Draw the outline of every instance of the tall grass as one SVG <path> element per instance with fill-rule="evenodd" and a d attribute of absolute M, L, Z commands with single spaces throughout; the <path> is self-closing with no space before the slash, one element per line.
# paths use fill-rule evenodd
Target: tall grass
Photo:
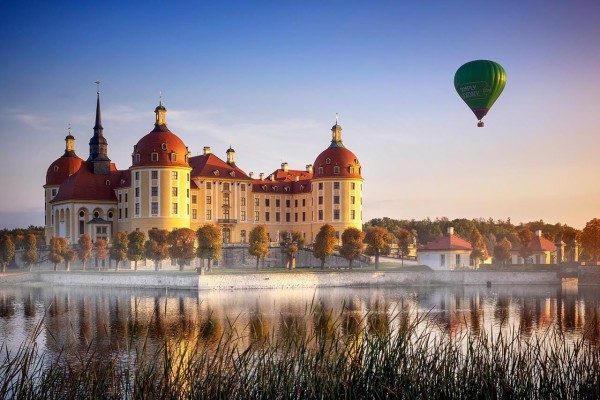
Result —
<path fill-rule="evenodd" d="M 431 326 L 424 316 L 410 316 L 403 311 L 391 316 L 384 312 L 373 311 L 365 316 L 344 313 L 337 315 L 313 305 L 307 308 L 306 318 L 282 316 L 279 336 L 267 327 L 260 315 L 252 316 L 244 329 L 238 331 L 236 321 L 228 321 L 227 326 L 216 327 L 210 322 L 181 331 L 173 338 L 165 338 L 157 345 L 132 333 L 124 348 L 107 359 L 94 353 L 91 347 L 73 356 L 40 352 L 35 340 L 42 330 L 43 320 L 33 336 L 15 352 L 10 353 L 5 345 L 1 346 L 3 360 L 0 364 L 0 397 L 25 399 L 100 398 L 138 399 L 253 399 L 258 398 L 289 399 L 332 398 L 336 399 L 387 398 L 416 399 L 499 399 L 525 398 L 530 399 L 600 398 L 600 349 L 582 340 L 569 341 L 559 332 L 549 331 L 541 335 L 523 336 L 519 332 L 453 336 Z M 312 321 L 313 329 L 307 329 L 307 320 Z"/>

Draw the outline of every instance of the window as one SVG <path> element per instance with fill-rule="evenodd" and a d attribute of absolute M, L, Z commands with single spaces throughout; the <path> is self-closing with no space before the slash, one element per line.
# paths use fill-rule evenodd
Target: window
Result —
<path fill-rule="evenodd" d="M 351 185 L 351 189 L 354 190 L 355 190 L 355 186 L 356 186 L 354 182 L 352 182 Z"/>
<path fill-rule="evenodd" d="M 254 204 L 255 206 L 259 206 L 259 199 L 260 198 L 256 197 L 254 199 Z"/>
<path fill-rule="evenodd" d="M 242 184 L 240 188 L 241 191 L 244 192 L 246 191 L 246 187 L 245 184 Z"/>
<path fill-rule="evenodd" d="M 135 156 L 135 162 L 140 162 L 141 158 L 140 154 L 138 153 L 136 153 Z"/>
<path fill-rule="evenodd" d="M 288 211 L 286 214 L 286 222 L 291 222 L 291 215 Z"/>
<path fill-rule="evenodd" d="M 223 183 L 223 191 L 229 191 L 230 189 L 230 184 L 228 183 Z"/>
<path fill-rule="evenodd" d="M 306 213 L 304 212 L 302 212 L 302 221 L 305 222 L 306 220 Z"/>
<path fill-rule="evenodd" d="M 190 196 L 190 189 L 186 189 L 186 197 L 189 198 Z"/>
<path fill-rule="evenodd" d="M 151 179 L 158 179 L 158 171 L 154 170 L 152 170 L 151 173 Z"/>
<path fill-rule="evenodd" d="M 84 233 L 84 222 L 85 221 L 81 220 L 79 222 L 79 235 L 83 235 Z"/>
<path fill-rule="evenodd" d="M 151 161 L 158 161 L 158 153 L 151 153 Z"/>
<path fill-rule="evenodd" d="M 294 218 L 295 222 L 298 222 L 298 213 L 295 213 L 294 215 L 295 217 Z"/>
<path fill-rule="evenodd" d="M 456 255 L 455 259 L 455 263 L 457 267 L 461 266 L 460 255 L 461 254 L 456 254 L 455 257 Z"/>
<path fill-rule="evenodd" d="M 321 181 L 318 185 L 318 189 L 321 190 L 323 190 L 323 184 Z"/>
<path fill-rule="evenodd" d="M 158 215 L 158 202 L 152 202 L 151 205 L 151 214 L 154 215 Z"/>
<path fill-rule="evenodd" d="M 323 175 L 324 168 L 323 167 L 319 167 L 318 171 L 320 175 Z"/>
<path fill-rule="evenodd" d="M 223 205 L 225 206 L 229 206 L 230 204 L 230 198 L 229 194 L 223 194 Z"/>
<path fill-rule="evenodd" d="M 172 187 L 172 196 L 174 197 L 178 196 L 178 187 Z"/>
<path fill-rule="evenodd" d="M 158 187 L 156 186 L 152 186 L 151 189 L 151 195 L 154 196 L 158 196 Z"/>
<path fill-rule="evenodd" d="M 275 201 L 275 205 L 278 209 L 280 206 L 280 199 L 276 199 Z"/>
<path fill-rule="evenodd" d="M 191 205 L 187 204 L 187 215 L 190 215 L 190 206 Z"/>
<path fill-rule="evenodd" d="M 119 192 L 118 198 L 118 202 L 121 203 L 122 201 L 122 196 Z"/>
<path fill-rule="evenodd" d="M 206 210 L 206 218 L 207 220 L 211 220 L 212 218 L 212 214 L 211 210 Z"/>
<path fill-rule="evenodd" d="M 241 211 L 240 212 L 240 217 L 241 221 L 246 221 L 246 212 L 247 211 L 243 210 Z"/>
<path fill-rule="evenodd" d="M 136 198 L 140 197 L 140 189 L 141 188 L 137 187 L 135 189 L 135 196 Z"/>
<path fill-rule="evenodd" d="M 340 218 L 340 211 L 339 209 L 335 209 L 334 212 L 334 220 L 339 220 Z"/>
<path fill-rule="evenodd" d="M 340 189 L 340 182 L 334 182 L 333 184 L 333 188 L 336 189 Z"/>
<path fill-rule="evenodd" d="M 278 212 L 275 213 L 275 218 L 276 222 L 280 222 L 280 213 Z"/>
<path fill-rule="evenodd" d="M 212 188 L 212 183 L 210 182 L 206 182 L 206 188 L 207 190 L 211 190 Z"/>
<path fill-rule="evenodd" d="M 306 205 L 306 199 L 302 199 L 302 207 L 305 207 Z"/>
<path fill-rule="evenodd" d="M 350 213 L 351 220 L 355 220 L 356 219 L 355 210 L 351 210 Z"/>
<path fill-rule="evenodd" d="M 119 217 L 117 218 L 122 219 L 122 209 L 119 209 L 119 213 L 118 211 Z"/>
<path fill-rule="evenodd" d="M 167 148 L 167 144 L 166 143 L 162 143 L 161 145 L 161 149 L 164 150 L 168 149 Z"/>
<path fill-rule="evenodd" d="M 323 204 L 323 196 L 319 196 L 318 199 L 318 204 L 321 205 Z"/>
<path fill-rule="evenodd" d="M 212 204 L 212 197 L 210 196 L 206 196 L 206 204 Z"/>
<path fill-rule="evenodd" d="M 53 198 L 55 197 L 57 193 L 57 188 L 56 190 L 55 188 L 51 190 L 51 197 Z"/>
<path fill-rule="evenodd" d="M 323 210 L 319 210 L 318 213 L 318 218 L 319 220 L 323 220 Z"/>
<path fill-rule="evenodd" d="M 174 202 L 173 204 L 172 202 L 172 214 L 178 214 L 178 203 Z"/>
<path fill-rule="evenodd" d="M 286 200 L 286 206 L 288 209 L 291 205 L 291 200 L 287 199 Z"/>
<path fill-rule="evenodd" d="M 338 166 L 334 166 L 333 171 L 334 174 L 339 174 L 340 172 L 340 167 Z"/>
<path fill-rule="evenodd" d="M 192 204 L 197 204 L 197 195 L 192 195 L 191 200 L 192 198 Z"/>
<path fill-rule="evenodd" d="M 190 181 L 190 174 L 188 173 L 186 173 L 186 179 L 189 183 Z M 186 156 L 186 164 L 187 162 L 187 154 Z"/>
<path fill-rule="evenodd" d="M 227 209 L 225 210 L 223 210 L 223 218 L 227 220 L 229 220 L 230 216 L 229 210 Z"/>
<path fill-rule="evenodd" d="M 125 208 L 125 217 L 127 220 L 128 216 L 128 208 Z"/>
<path fill-rule="evenodd" d="M 192 219 L 195 219 L 193 220 L 197 219 L 197 209 L 192 209 Z"/>
<path fill-rule="evenodd" d="M 294 207 L 298 207 L 298 200 L 296 199 L 295 198 Z"/>
<path fill-rule="evenodd" d="M 268 207 L 270 206 L 270 199 L 266 198 L 268 199 L 265 199 L 265 206 Z"/>
<path fill-rule="evenodd" d="M 265 221 L 268 222 L 270 221 L 270 212 L 265 212 Z"/>
<path fill-rule="evenodd" d="M 243 197 L 241 199 L 241 206 L 246 206 L 246 199 L 247 198 Z"/>
<path fill-rule="evenodd" d="M 340 204 L 340 196 L 334 196 L 334 204 Z"/>
<path fill-rule="evenodd" d="M 176 162 L 177 160 L 177 154 L 175 153 L 171 153 L 171 162 Z"/>
<path fill-rule="evenodd" d="M 135 203 L 135 215 L 138 216 L 139 216 L 140 212 L 140 203 Z"/>
<path fill-rule="evenodd" d="M 178 173 L 177 171 L 173 171 L 172 170 L 171 175 L 172 180 L 177 180 L 178 178 Z"/>
<path fill-rule="evenodd" d="M 445 266 L 445 254 L 441 254 L 440 257 L 440 266 Z"/>
<path fill-rule="evenodd" d="M 254 218 L 255 222 L 258 222 L 259 220 L 259 213 L 260 212 L 256 211 L 255 212 Z"/>
<path fill-rule="evenodd" d="M 129 194 L 125 193 L 125 200 L 126 204 L 128 201 L 128 195 Z"/>
<path fill-rule="evenodd" d="M 355 204 L 355 196 L 351 196 L 351 204 Z"/>
<path fill-rule="evenodd" d="M 349 167 L 349 170 L 350 174 L 354 174 L 354 167 Z"/>
<path fill-rule="evenodd" d="M 326 163 L 327 165 L 331 164 L 331 159 L 329 158 L 326 159 Z"/>

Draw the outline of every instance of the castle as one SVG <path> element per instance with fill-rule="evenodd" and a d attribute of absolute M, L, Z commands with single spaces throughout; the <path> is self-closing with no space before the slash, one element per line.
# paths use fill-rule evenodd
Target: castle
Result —
<path fill-rule="evenodd" d="M 300 231 L 307 243 L 312 243 L 322 225 L 331 224 L 335 228 L 337 238 L 348 227 L 362 228 L 362 185 L 361 166 L 357 158 L 342 142 L 342 127 L 336 123 L 332 128 L 331 144 L 317 156 L 313 164 L 308 164 L 304 170 L 291 170 L 286 162 L 268 176 L 261 173 L 258 178 L 246 173 L 236 165 L 234 148 L 229 147 L 224 161 L 212 153 L 210 147 L 205 147 L 202 155 L 192 157 L 185 143 L 167 127 L 166 110 L 161 101 L 156 108 L 154 129 L 138 141 L 133 147 L 131 167 L 120 171 L 108 156 L 108 142 L 104 135 L 101 119 L 100 96 L 97 92 L 96 116 L 87 160 L 77 157 L 75 150 L 75 138 L 68 132 L 64 154 L 48 167 L 45 186 L 45 237 L 47 244 L 52 237 L 64 237 L 71 243 L 76 243 L 81 235 L 88 233 L 93 241 L 101 238 L 109 241 L 116 232 L 147 231 L 154 229 L 198 228 L 208 222 L 221 226 L 224 243 L 247 243 L 250 230 L 256 225 L 265 224 L 271 241 L 279 241 L 280 231 Z"/>

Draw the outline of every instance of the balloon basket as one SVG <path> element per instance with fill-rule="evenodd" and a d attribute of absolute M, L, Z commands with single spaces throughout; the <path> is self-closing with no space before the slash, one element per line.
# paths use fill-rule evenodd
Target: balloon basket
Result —
<path fill-rule="evenodd" d="M 484 127 L 484 123 L 483 121 L 479 121 L 477 124 L 477 127 Z"/>

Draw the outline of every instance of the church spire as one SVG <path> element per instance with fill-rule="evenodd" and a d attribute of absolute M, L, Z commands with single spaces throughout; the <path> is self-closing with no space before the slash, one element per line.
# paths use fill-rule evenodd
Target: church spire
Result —
<path fill-rule="evenodd" d="M 94 134 L 89 143 L 90 150 L 90 154 L 87 161 L 91 163 L 93 173 L 98 174 L 108 174 L 110 171 L 110 160 L 107 154 L 107 148 L 108 144 L 106 139 L 103 135 L 103 128 L 101 122 L 101 117 L 99 93 L 99 81 L 94 82 L 98 85 L 95 124 L 93 130 L 94 130 Z"/>

